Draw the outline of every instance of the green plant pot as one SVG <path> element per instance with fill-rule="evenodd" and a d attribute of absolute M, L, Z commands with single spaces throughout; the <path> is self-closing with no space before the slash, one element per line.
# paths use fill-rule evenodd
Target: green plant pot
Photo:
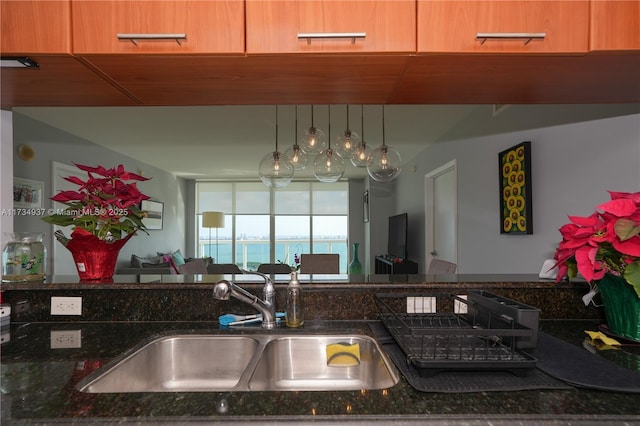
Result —
<path fill-rule="evenodd" d="M 610 331 L 616 335 L 626 338 L 640 341 L 640 301 L 631 285 L 626 282 L 623 278 L 610 274 L 606 274 L 604 278 L 598 281 L 598 288 L 601 295 L 607 320 L 607 324 Z"/>

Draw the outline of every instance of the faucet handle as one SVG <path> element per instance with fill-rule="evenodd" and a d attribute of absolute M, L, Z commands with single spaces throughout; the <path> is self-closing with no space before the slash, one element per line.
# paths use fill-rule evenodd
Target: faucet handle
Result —
<path fill-rule="evenodd" d="M 219 300 L 229 300 L 231 292 L 231 285 L 229 281 L 225 280 L 221 280 L 215 285 L 214 290 L 214 297 Z"/>

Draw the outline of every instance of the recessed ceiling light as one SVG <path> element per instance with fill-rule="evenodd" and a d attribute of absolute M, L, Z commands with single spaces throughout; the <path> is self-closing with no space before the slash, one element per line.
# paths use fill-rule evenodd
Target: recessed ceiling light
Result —
<path fill-rule="evenodd" d="M 36 62 L 31 59 L 27 57 L 0 57 L 0 67 L 5 68 L 39 68 L 39 66 Z"/>

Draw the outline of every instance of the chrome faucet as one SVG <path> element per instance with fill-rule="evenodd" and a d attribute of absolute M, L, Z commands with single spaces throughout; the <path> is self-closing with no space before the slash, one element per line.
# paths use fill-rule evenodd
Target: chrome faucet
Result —
<path fill-rule="evenodd" d="M 261 276 L 265 281 L 263 292 L 263 300 L 257 297 L 232 282 L 225 280 L 219 281 L 214 288 L 214 297 L 219 300 L 228 300 L 233 297 L 252 306 L 260 311 L 262 315 L 262 328 L 272 329 L 276 327 L 275 300 L 276 291 L 272 281 L 267 275 L 253 271 L 241 270 L 243 274 L 253 274 Z"/>

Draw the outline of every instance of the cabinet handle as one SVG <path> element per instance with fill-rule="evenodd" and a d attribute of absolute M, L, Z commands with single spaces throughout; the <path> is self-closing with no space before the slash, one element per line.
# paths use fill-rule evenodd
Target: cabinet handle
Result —
<path fill-rule="evenodd" d="M 367 36 L 365 32 L 355 32 L 351 33 L 298 33 L 298 39 L 307 39 L 307 44 L 311 44 L 311 39 L 318 39 L 341 38 L 351 38 L 351 44 L 355 44 L 355 39 L 363 39 Z"/>
<path fill-rule="evenodd" d="M 186 40 L 186 34 L 182 33 L 183 34 L 125 34 L 119 33 L 116 37 L 120 40 L 127 40 L 131 41 L 134 45 L 138 46 L 137 40 L 164 40 L 168 39 L 170 40 L 174 40 L 180 45 L 182 45 L 181 40 Z"/>
<path fill-rule="evenodd" d="M 543 39 L 546 37 L 546 33 L 541 33 L 476 33 L 476 39 L 480 39 L 482 40 L 480 44 L 484 44 L 488 39 L 525 39 L 524 45 L 527 45 L 531 40 L 536 39 Z"/>

